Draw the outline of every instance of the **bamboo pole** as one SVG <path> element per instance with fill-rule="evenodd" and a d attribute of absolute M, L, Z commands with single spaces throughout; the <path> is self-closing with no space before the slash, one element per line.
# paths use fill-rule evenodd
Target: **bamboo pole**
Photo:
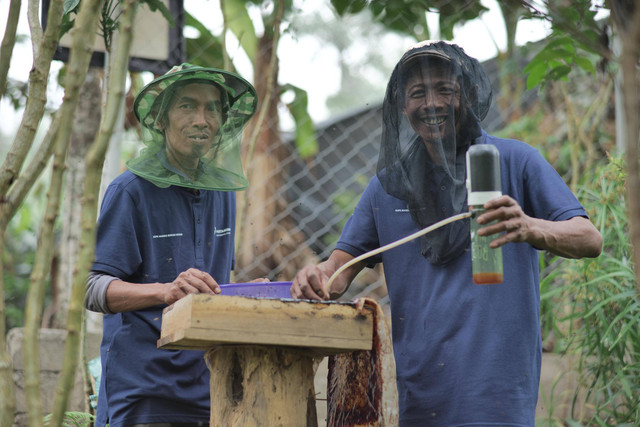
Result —
<path fill-rule="evenodd" d="M 134 0 L 126 0 L 119 23 L 118 43 L 110 75 L 106 106 L 98 135 L 88 151 L 86 159 L 86 172 L 82 200 L 82 212 L 80 244 L 77 263 L 75 267 L 68 313 L 64 363 L 57 389 L 52 418 L 52 425 L 60 425 L 68 400 L 68 391 L 72 386 L 79 357 L 80 335 L 82 331 L 84 308 L 83 304 L 86 279 L 94 257 L 95 247 L 95 220 L 97 213 L 97 203 L 103 164 L 105 156 L 124 96 L 130 48 L 133 36 L 133 25 L 138 3 Z M 93 0 L 97 7 L 100 0 Z"/>

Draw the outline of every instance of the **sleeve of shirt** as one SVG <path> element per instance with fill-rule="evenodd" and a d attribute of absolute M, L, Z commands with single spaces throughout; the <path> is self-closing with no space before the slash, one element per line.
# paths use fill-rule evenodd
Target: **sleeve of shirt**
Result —
<path fill-rule="evenodd" d="M 377 178 L 373 177 L 362 195 L 352 214 L 345 224 L 339 240 L 335 248 L 346 252 L 355 257 L 359 256 L 369 251 L 376 249 L 380 246 L 376 225 L 375 212 L 375 198 L 376 188 L 382 189 Z M 370 257 L 368 266 L 372 266 L 382 260 L 380 255 Z"/>
<path fill-rule="evenodd" d="M 118 185 L 112 185 L 107 190 L 104 197 L 98 222 L 96 241 L 96 252 L 92 270 L 121 278 L 126 281 L 138 270 L 142 260 L 137 233 L 139 218 L 134 199 L 131 194 Z"/>
<path fill-rule="evenodd" d="M 106 292 L 109 285 L 112 281 L 119 278 L 93 271 L 89 273 L 87 281 L 87 289 L 85 295 L 85 306 L 88 310 L 108 314 L 113 314 L 113 312 L 109 310 L 106 300 Z"/>
<path fill-rule="evenodd" d="M 588 217 L 586 211 L 558 173 L 544 158 L 537 150 L 533 149 L 528 154 L 523 170 L 524 174 L 525 197 L 523 208 L 527 214 L 534 217 L 552 221 L 564 221 L 576 216 Z"/>

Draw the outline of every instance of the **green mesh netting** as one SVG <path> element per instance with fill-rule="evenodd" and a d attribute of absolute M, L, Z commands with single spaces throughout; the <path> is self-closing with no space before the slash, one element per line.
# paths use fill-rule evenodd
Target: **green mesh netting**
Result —
<path fill-rule="evenodd" d="M 142 127 L 142 140 L 146 146 L 137 157 L 127 162 L 126 166 L 131 172 L 148 180 L 160 187 L 167 187 L 173 185 L 197 189 L 232 191 L 245 189 L 248 185 L 241 163 L 241 148 L 243 128 L 256 110 L 257 96 L 254 87 L 241 77 L 227 71 L 184 64 L 173 68 L 165 74 L 146 85 L 136 97 L 133 106 L 134 112 Z M 195 174 L 188 175 L 168 159 L 167 152 L 167 143 L 162 124 L 162 118 L 171 106 L 176 92 L 188 83 L 204 83 L 213 84 L 220 92 L 222 111 L 219 129 L 214 138 L 210 149 L 200 155 Z"/>

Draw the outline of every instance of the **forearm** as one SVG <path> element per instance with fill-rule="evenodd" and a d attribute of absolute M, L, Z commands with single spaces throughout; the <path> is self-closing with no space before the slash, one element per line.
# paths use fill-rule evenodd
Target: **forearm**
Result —
<path fill-rule="evenodd" d="M 138 310 L 166 303 L 164 298 L 166 293 L 167 283 L 147 283 L 143 284 L 137 283 L 131 283 L 116 279 L 111 282 L 106 291 L 106 302 L 110 311 L 115 313 L 120 312 Z"/>
<path fill-rule="evenodd" d="M 536 247 L 566 258 L 571 258 L 576 259 L 585 257 L 592 258 L 596 257 L 601 253 L 602 247 L 602 238 L 599 232 L 587 218 L 581 217 L 575 217 L 565 221 L 548 221 L 531 217 L 532 223 L 530 227 L 530 237 L 526 240 Z"/>

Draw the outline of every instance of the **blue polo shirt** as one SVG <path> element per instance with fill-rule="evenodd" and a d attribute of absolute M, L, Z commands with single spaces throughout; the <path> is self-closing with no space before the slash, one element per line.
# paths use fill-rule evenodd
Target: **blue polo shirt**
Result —
<path fill-rule="evenodd" d="M 393 341 L 396 364 L 401 426 L 450 426 L 485 425 L 534 426 L 541 361 L 540 307 L 538 250 L 527 243 L 510 243 L 503 247 L 504 282 L 497 285 L 475 285 L 472 281 L 471 256 L 469 250 L 445 266 L 431 264 L 421 256 L 419 238 L 371 258 L 373 262 L 382 262 L 391 304 Z M 494 144 L 500 152 L 502 192 L 515 198 L 528 216 L 554 221 L 566 220 L 576 216 L 588 215 L 557 173 L 535 149 L 519 141 L 499 139 L 484 133 L 477 143 Z M 418 231 L 408 211 L 406 202 L 388 195 L 375 176 L 370 182 L 344 229 L 336 248 L 357 256 Z"/>
<path fill-rule="evenodd" d="M 96 255 L 92 270 L 106 273 L 134 283 L 172 282 L 181 272 L 193 267 L 208 272 L 219 283 L 228 283 L 234 262 L 235 192 L 195 191 L 179 187 L 160 188 L 126 170 L 110 184 L 105 194 L 98 223 Z M 202 351 L 158 349 L 156 343 L 160 336 L 163 305 L 142 310 L 105 315 L 103 321 L 103 337 L 101 348 L 102 373 L 96 426 L 108 423 L 111 427 L 139 423 L 180 422 L 208 422 L 210 413 L 209 372 L 204 362 Z"/>

